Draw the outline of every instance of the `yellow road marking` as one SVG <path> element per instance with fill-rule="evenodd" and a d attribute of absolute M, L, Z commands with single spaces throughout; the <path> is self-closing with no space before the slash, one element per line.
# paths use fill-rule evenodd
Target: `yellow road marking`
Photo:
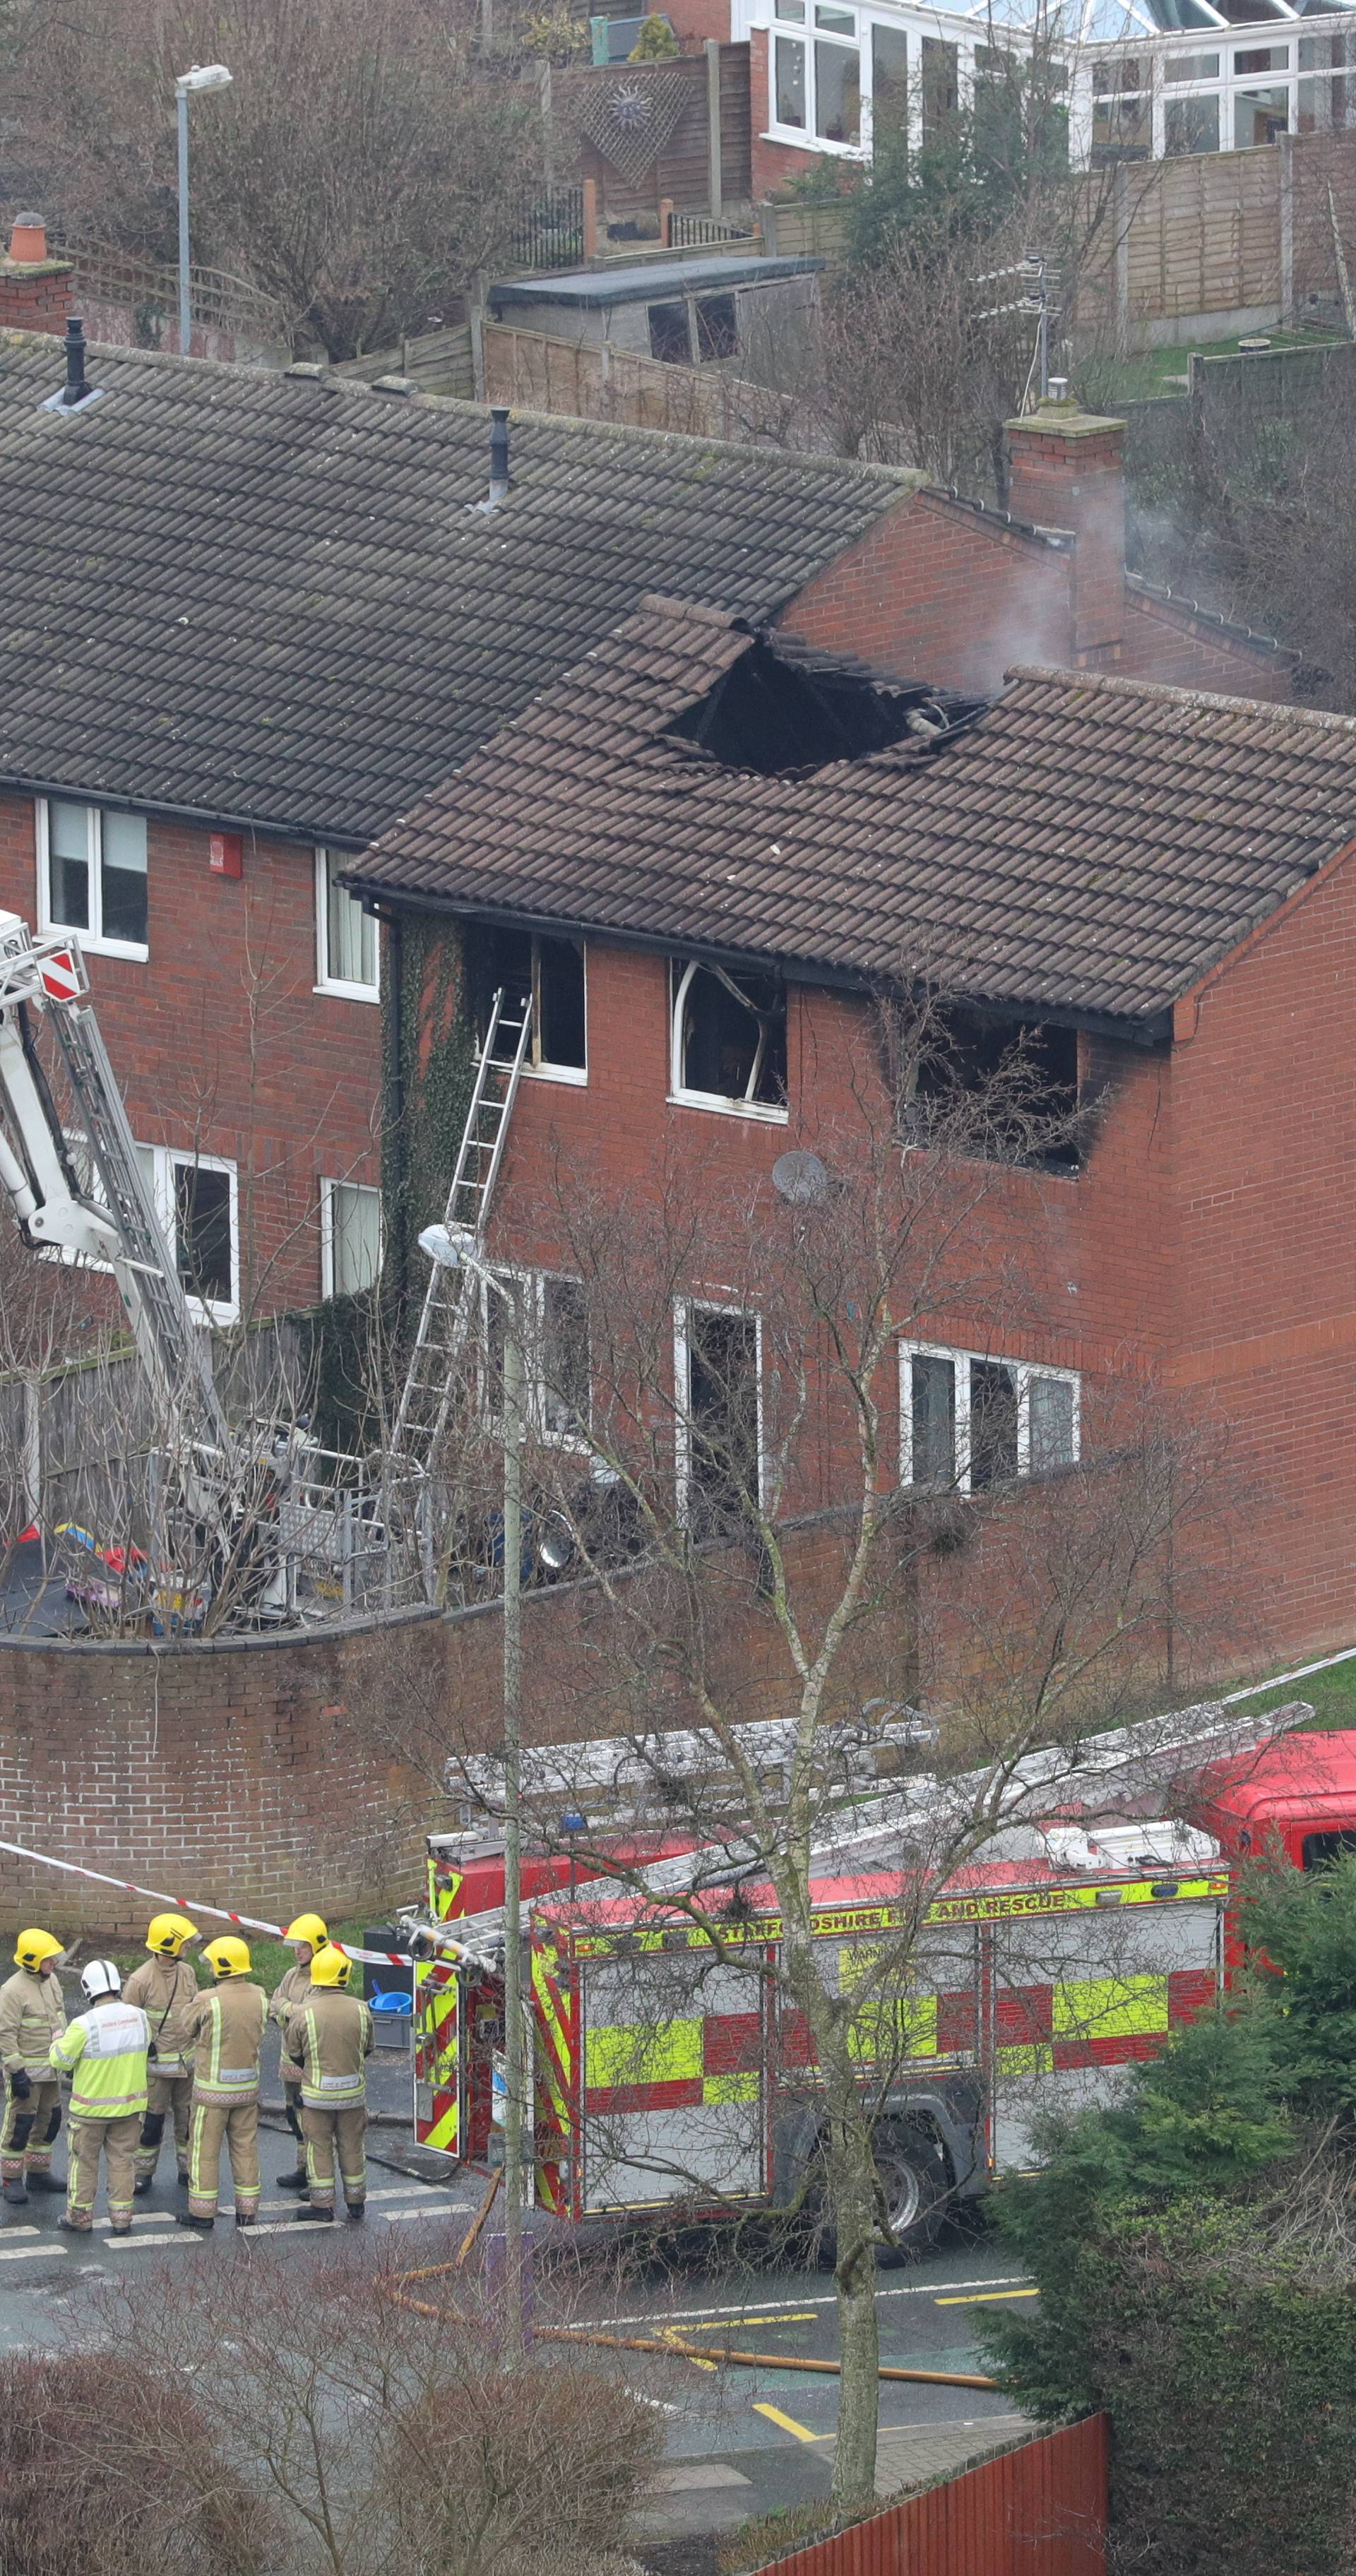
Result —
<path fill-rule="evenodd" d="M 1008 2290 L 997 2290 L 937 2297 L 934 2303 L 943 2307 L 961 2304 L 986 2304 L 999 2299 L 1013 2299 L 1030 2298 L 1040 2295 L 1037 2287 Z"/>
<path fill-rule="evenodd" d="M 816 2321 L 815 2312 L 808 2312 L 767 2315 L 703 2318 L 702 2324 L 722 2328 L 744 2327 L 761 2330 L 764 2326 Z"/>
<path fill-rule="evenodd" d="M 813 2442 L 820 2438 L 809 2429 L 769 2402 L 755 2402 L 753 2409 L 802 2442 Z"/>

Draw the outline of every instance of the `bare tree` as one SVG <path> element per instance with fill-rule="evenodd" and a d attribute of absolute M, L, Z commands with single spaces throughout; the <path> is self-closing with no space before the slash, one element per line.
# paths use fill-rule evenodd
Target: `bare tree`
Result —
<path fill-rule="evenodd" d="M 113 8 L 81 1 L 31 23 L 17 79 L 27 157 L 49 169 L 49 206 L 68 225 L 148 255 L 174 256 L 174 75 L 196 61 L 224 60 L 234 85 L 194 121 L 192 205 L 195 259 L 245 274 L 280 300 L 298 327 L 338 360 L 420 328 L 482 268 L 502 257 L 521 193 L 540 175 L 540 119 L 536 87 L 482 66 L 473 44 L 471 11 L 450 14 L 427 0 L 177 0 L 116 0 Z"/>
<path fill-rule="evenodd" d="M 1024 1041 L 979 1070 L 947 1013 L 863 1013 L 850 1076 L 799 1140 L 780 1190 L 703 1152 L 676 1151 L 627 1192 L 565 1159 L 528 1221 L 564 1300 L 503 1274 L 523 1339 L 532 1425 L 523 1466 L 530 1549 L 584 1581 L 574 1616 L 560 1604 L 528 1721 L 547 1739 L 609 1737 L 606 1759 L 538 1742 L 528 1757 L 538 1839 L 563 1850 L 562 1808 L 594 1819 L 573 1846 L 628 1902 L 606 2024 L 631 2035 L 605 2082 L 621 2106 L 657 2066 L 645 2030 L 690 2023 L 702 1985 L 734 1997 L 709 2008 L 739 2022 L 771 1988 L 775 2019 L 816 2107 L 818 2223 L 835 2250 L 842 2376 L 834 2497 L 843 2513 L 869 2506 L 878 2411 L 874 2264 L 941 2199 L 940 2159 L 886 2121 L 939 1894 L 1005 1824 L 1031 1822 L 1075 1776 L 1089 1736 L 1187 1682 L 1229 1595 L 1229 1522 L 1220 1444 L 1176 1409 L 1170 1428 L 1142 1377 L 1085 1388 L 1080 1441 L 1066 1379 L 1034 1385 L 1002 1356 L 1042 1331 L 1050 1169 L 1076 1150 L 1087 1129 Z M 493 1590 L 500 1331 L 492 1298 L 475 1387 L 448 1441 L 465 1531 L 480 1518 L 490 1540 L 460 1560 L 464 1585 Z M 867 1798 L 862 1776 L 882 1727 L 923 1696 L 938 1719 L 945 1788 L 925 1815 Z M 395 1675 L 373 1695 L 372 1724 L 492 1808 L 497 1793 L 473 1743 Z M 847 1867 L 855 1834 L 871 1834 L 883 1922 L 840 1972 L 838 1945 L 815 1938 L 815 1883 Z M 605 1785 L 609 1759 L 654 1818 L 700 1847 L 677 1881 L 614 1857 Z M 738 2196 L 737 2106 L 710 2155 L 684 2145 L 684 2123 L 641 2155 L 700 2203 Z M 968 1429 L 958 1436 L 941 1344 L 967 1352 Z M 1053 1748 L 1038 1788 L 1020 1789 L 1015 1770 L 1037 1748 Z M 751 1719 L 782 1721 L 775 1759 L 747 1735 Z M 769 1911 L 781 1927 L 766 1955 L 749 1947 Z M 649 2000 L 621 2007 L 639 1959 Z M 603 2155 L 637 2163 L 622 2133 Z"/>

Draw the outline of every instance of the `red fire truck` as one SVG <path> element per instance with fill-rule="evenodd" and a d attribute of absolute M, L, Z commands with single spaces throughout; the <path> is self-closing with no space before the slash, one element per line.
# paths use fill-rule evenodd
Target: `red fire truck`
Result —
<path fill-rule="evenodd" d="M 823 1979 L 841 1994 L 860 1982 L 869 1994 L 853 2039 L 874 2104 L 877 2159 L 898 2247 L 927 2243 L 947 2206 L 980 2195 L 996 2176 L 1031 2163 L 1031 2119 L 1041 2109 L 1106 2099 L 1122 2066 L 1154 2055 L 1174 2028 L 1212 2003 L 1230 1973 L 1229 1901 L 1237 1863 L 1270 1848 L 1305 1870 L 1356 1844 L 1356 1733 L 1290 1734 L 1175 1777 L 1180 1821 L 1085 1811 L 1002 1825 L 977 1860 L 939 1886 L 922 1914 L 905 1993 L 874 1992 L 871 1972 L 917 1902 L 900 1867 L 829 1868 L 812 1882 L 813 1928 Z M 682 1846 L 633 1838 L 612 1848 L 627 1875 L 569 1889 L 570 1864 L 550 1856 L 524 1863 L 524 1919 L 535 2080 L 536 2201 L 571 2219 L 797 2207 L 823 2134 L 813 2052 L 775 1971 L 782 1927 L 772 1888 L 744 1877 L 734 1913 L 709 1891 L 713 1939 L 665 1894 L 683 1874 Z M 416 1988 L 416 2136 L 471 2165 L 493 2160 L 493 2063 L 502 2039 L 502 1987 L 491 1963 L 421 1963 Z M 498 1851 L 454 1835 L 429 1838 L 430 1915 L 447 1931 L 493 1928 L 503 1880 Z M 637 1892 L 636 1865 L 655 1862 L 653 1890 Z"/>

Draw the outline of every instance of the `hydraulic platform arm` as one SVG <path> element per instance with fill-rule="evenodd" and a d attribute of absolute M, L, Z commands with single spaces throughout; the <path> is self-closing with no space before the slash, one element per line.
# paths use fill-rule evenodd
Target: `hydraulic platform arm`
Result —
<path fill-rule="evenodd" d="M 0 911 L 0 1176 L 26 1242 L 36 1250 L 51 1246 L 111 1268 L 192 1510 L 215 1519 L 233 1446 L 200 1334 L 193 1322 L 172 1252 L 164 1239 L 94 1012 L 79 944 L 68 932 L 33 935 L 21 917 Z M 83 1193 L 34 1040 L 33 1014 L 44 1015 L 63 1064 L 101 1197 Z"/>

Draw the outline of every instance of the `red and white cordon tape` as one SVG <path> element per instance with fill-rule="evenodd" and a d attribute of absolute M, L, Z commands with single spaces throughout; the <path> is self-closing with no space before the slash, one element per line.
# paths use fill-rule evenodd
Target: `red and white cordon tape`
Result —
<path fill-rule="evenodd" d="M 66 1873 L 76 1875 L 177 1908 L 186 1915 L 206 1914 L 218 1917 L 244 1930 L 257 1931 L 276 1939 L 286 1938 L 283 1927 L 206 1902 L 189 1899 L 131 1882 L 125 1882 L 109 1874 L 1 1839 L 0 1850 Z M 336 1940 L 331 1944 L 353 1961 L 409 1968 L 420 1954 L 371 1950 Z M 429 1939 L 441 1953 L 457 1958 L 470 1955 L 461 1944 L 447 1937 L 430 1933 Z"/>

